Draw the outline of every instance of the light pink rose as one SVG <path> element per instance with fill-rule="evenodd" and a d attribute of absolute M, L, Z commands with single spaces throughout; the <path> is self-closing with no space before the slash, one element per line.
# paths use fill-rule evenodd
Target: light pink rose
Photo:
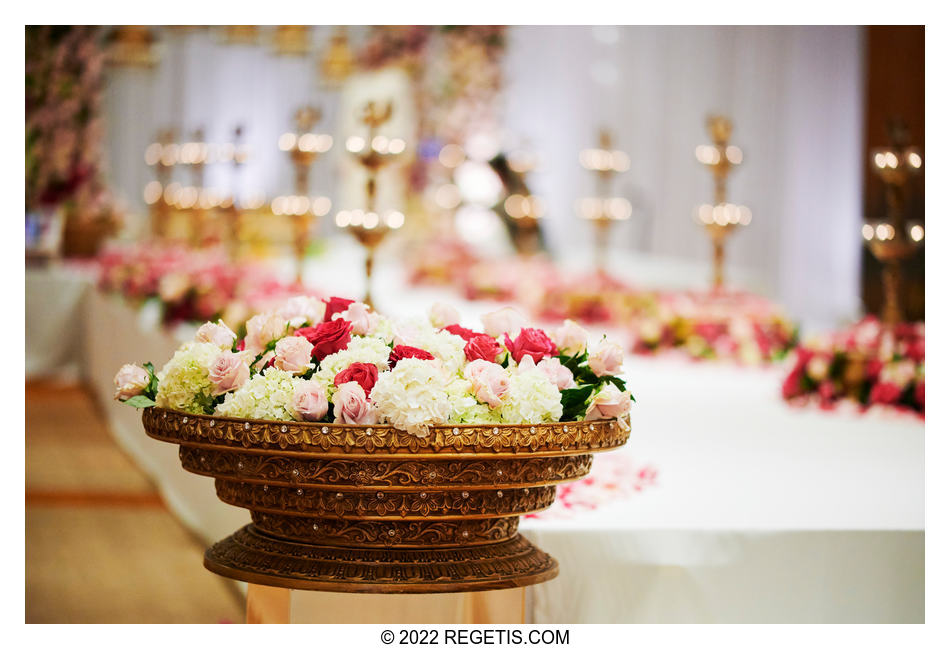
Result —
<path fill-rule="evenodd" d="M 351 323 L 352 327 L 351 332 L 353 334 L 364 336 L 369 334 L 377 328 L 379 321 L 379 315 L 370 311 L 370 307 L 363 303 L 354 302 L 348 306 L 346 310 L 338 313 L 334 314 L 332 319 L 344 319 Z"/>
<path fill-rule="evenodd" d="M 881 371 L 879 381 L 893 384 L 903 391 L 906 387 L 916 376 L 916 366 L 914 362 L 910 360 L 903 360 L 884 364 Z"/>
<path fill-rule="evenodd" d="M 493 408 L 498 407 L 501 403 L 501 397 L 507 392 L 509 385 L 509 379 L 505 369 L 495 363 L 479 359 L 468 364 L 463 371 L 463 376 L 471 382 L 473 390 L 477 399 Z"/>
<path fill-rule="evenodd" d="M 614 384 L 608 384 L 595 395 L 588 407 L 585 418 L 587 420 L 606 419 L 617 418 L 629 412 L 631 405 L 631 399 L 628 391 L 620 391 Z"/>
<path fill-rule="evenodd" d="M 586 348 L 589 335 L 587 331 L 572 320 L 568 319 L 559 327 L 554 332 L 553 339 L 560 352 L 565 355 L 571 356 L 583 351 Z"/>
<path fill-rule="evenodd" d="M 563 390 L 575 387 L 574 377 L 570 369 L 561 364 L 559 358 L 547 358 L 537 364 L 537 368 L 541 370 L 559 390 Z M 527 355 L 523 360 L 531 358 Z"/>
<path fill-rule="evenodd" d="M 133 364 L 126 364 L 121 367 L 114 378 L 115 391 L 114 398 L 119 401 L 125 401 L 134 396 L 142 394 L 150 381 L 150 377 L 147 371 L 143 368 Z"/>
<path fill-rule="evenodd" d="M 287 321 L 275 313 L 264 313 L 253 316 L 246 324 L 247 334 L 245 341 L 245 350 L 252 352 L 255 356 L 263 351 L 269 343 L 284 336 L 287 331 Z"/>
<path fill-rule="evenodd" d="M 623 350 L 618 344 L 602 339 L 593 350 L 588 359 L 589 366 L 596 376 L 615 375 L 621 372 L 623 360 Z"/>
<path fill-rule="evenodd" d="M 829 359 L 822 355 L 814 355 L 808 362 L 806 366 L 806 374 L 811 378 L 819 382 L 828 377 L 830 366 Z"/>
<path fill-rule="evenodd" d="M 247 361 L 242 353 L 223 352 L 214 362 L 209 371 L 209 379 L 214 387 L 212 394 L 216 396 L 238 389 L 248 380 L 250 373 Z"/>
<path fill-rule="evenodd" d="M 328 403 L 324 387 L 316 381 L 305 381 L 298 384 L 295 388 L 291 404 L 291 410 L 295 417 L 303 421 L 321 421 L 328 411 Z"/>
<path fill-rule="evenodd" d="M 211 343 L 223 349 L 230 349 L 236 338 L 236 334 L 219 319 L 218 323 L 207 322 L 200 327 L 196 333 L 194 341 Z"/>
<path fill-rule="evenodd" d="M 340 385 L 333 397 L 335 423 L 341 423 L 361 425 L 371 425 L 377 423 L 378 418 L 376 409 L 368 399 L 362 386 L 354 381 Z"/>
<path fill-rule="evenodd" d="M 451 325 L 460 323 L 461 317 L 458 311 L 450 305 L 443 303 L 434 303 L 429 311 L 429 320 L 433 327 L 440 329 Z"/>
<path fill-rule="evenodd" d="M 301 336 L 288 336 L 277 341 L 275 348 L 275 359 L 274 366 L 280 369 L 295 375 L 303 373 L 314 366 L 310 363 L 313 346 L 307 339 Z"/>
<path fill-rule="evenodd" d="M 325 309 L 325 305 L 322 301 L 315 297 L 309 296 L 295 296 L 288 299 L 284 304 L 277 312 L 279 316 L 289 322 L 292 327 L 297 328 L 302 327 L 305 323 L 315 324 L 323 321 Z"/>
<path fill-rule="evenodd" d="M 516 333 L 526 326 L 527 322 L 525 318 L 515 309 L 511 307 L 506 307 L 483 315 L 481 319 L 485 329 L 485 333 L 495 338 L 497 338 L 507 333 Z"/>

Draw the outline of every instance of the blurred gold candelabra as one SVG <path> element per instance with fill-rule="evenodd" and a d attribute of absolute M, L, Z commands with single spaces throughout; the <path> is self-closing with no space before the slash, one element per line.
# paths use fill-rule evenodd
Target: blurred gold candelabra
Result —
<path fill-rule="evenodd" d="M 622 197 L 610 196 L 613 180 L 617 174 L 628 171 L 630 167 L 630 158 L 626 153 L 614 148 L 612 134 L 606 129 L 600 129 L 598 148 L 583 149 L 580 154 L 580 163 L 582 167 L 595 173 L 597 196 L 583 198 L 578 201 L 576 208 L 580 217 L 591 222 L 594 226 L 595 264 L 602 273 L 605 267 L 611 226 L 618 221 L 628 220 L 632 214 L 632 206 L 628 200 Z"/>
<path fill-rule="evenodd" d="M 320 155 L 329 151 L 333 143 L 333 138 L 330 134 L 312 132 L 314 127 L 322 117 L 321 111 L 311 106 L 304 106 L 296 111 L 295 116 L 296 132 L 286 132 L 278 139 L 278 147 L 289 154 L 295 170 L 295 195 L 276 197 L 272 203 L 272 209 L 275 214 L 285 214 L 292 217 L 294 232 L 294 248 L 296 263 L 296 277 L 298 282 L 302 282 L 305 257 L 316 217 L 327 214 L 330 208 L 327 197 L 309 198 L 309 171 Z"/>
<path fill-rule="evenodd" d="M 745 206 L 726 202 L 726 182 L 733 168 L 742 163 L 743 155 L 739 147 L 729 143 L 733 126 L 729 119 L 720 115 L 714 115 L 707 118 L 706 126 L 713 143 L 696 147 L 695 153 L 697 160 L 708 168 L 713 175 L 714 185 L 714 204 L 702 204 L 697 210 L 697 220 L 705 229 L 713 244 L 713 286 L 718 289 L 724 284 L 725 241 L 737 228 L 747 226 L 751 221 L 751 211 Z"/>
<path fill-rule="evenodd" d="M 896 123 L 891 126 L 892 146 L 873 149 L 871 153 L 871 168 L 881 179 L 885 185 L 886 218 L 876 224 L 866 223 L 862 226 L 862 235 L 872 254 L 883 264 L 882 277 L 884 300 L 881 316 L 883 322 L 891 326 L 902 321 L 904 316 L 901 300 L 901 263 L 913 255 L 924 240 L 924 229 L 921 223 L 907 221 L 905 214 L 907 185 L 909 177 L 920 172 L 923 163 L 919 148 L 906 145 L 907 133 L 902 124 Z"/>
<path fill-rule="evenodd" d="M 404 214 L 395 210 L 389 210 L 381 215 L 377 209 L 378 180 L 380 171 L 406 150 L 406 142 L 399 138 L 392 138 L 379 134 L 379 128 L 391 118 L 393 111 L 392 101 L 381 104 L 371 100 L 362 109 L 360 120 L 367 128 L 367 136 L 353 135 L 348 138 L 345 145 L 347 150 L 365 170 L 367 175 L 365 186 L 365 209 L 346 210 L 338 212 L 335 219 L 337 226 L 347 229 L 365 249 L 366 257 L 365 263 L 366 287 L 365 303 L 372 306 L 372 280 L 376 250 L 390 230 L 401 228 L 405 221 Z"/>

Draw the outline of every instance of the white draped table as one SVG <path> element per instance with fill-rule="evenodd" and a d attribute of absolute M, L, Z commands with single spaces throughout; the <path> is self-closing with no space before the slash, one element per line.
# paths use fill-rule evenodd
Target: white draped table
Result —
<path fill-rule="evenodd" d="M 751 369 L 722 364 L 630 357 L 625 376 L 636 398 L 631 439 L 623 450 L 594 457 L 592 494 L 606 472 L 650 466 L 656 478 L 637 491 L 607 494 L 594 509 L 559 510 L 521 523 L 526 535 L 560 562 L 559 578 L 527 589 L 525 619 L 541 623 L 594 622 L 922 622 L 924 613 L 924 425 L 912 417 L 876 412 L 861 414 L 792 409 L 780 399 L 781 368 Z M 121 363 L 151 360 L 159 367 L 170 357 L 180 340 L 143 322 L 141 314 L 118 299 L 89 290 L 83 300 L 85 377 L 106 410 L 116 439 L 156 481 L 173 512 L 208 543 L 224 537 L 250 520 L 247 512 L 218 502 L 211 479 L 182 471 L 175 447 L 145 437 L 137 410 L 111 402 L 111 378 Z M 420 313 L 434 298 L 455 304 L 463 314 L 463 324 L 477 325 L 476 314 L 490 307 L 464 302 L 445 291 L 408 289 L 391 266 L 384 265 L 377 286 L 377 303 L 391 314 Z M 333 285 L 334 259 L 315 269 L 314 286 Z M 30 309 L 28 291 L 27 332 L 40 310 Z M 28 368 L 34 343 L 28 339 Z"/>

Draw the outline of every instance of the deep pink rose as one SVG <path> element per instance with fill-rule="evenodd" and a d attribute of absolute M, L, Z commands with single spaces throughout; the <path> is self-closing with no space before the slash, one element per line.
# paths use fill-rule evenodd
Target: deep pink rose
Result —
<path fill-rule="evenodd" d="M 502 346 L 498 343 L 496 339 L 484 334 L 474 334 L 468 341 L 464 348 L 467 361 L 472 361 L 480 359 L 494 363 L 498 355 L 503 352 Z"/>
<path fill-rule="evenodd" d="M 336 375 L 334 379 L 334 385 L 339 386 L 351 382 L 357 382 L 363 389 L 368 397 L 378 378 L 378 368 L 373 363 L 352 363 L 349 367 L 343 370 Z"/>
<path fill-rule="evenodd" d="M 218 356 L 209 371 L 209 379 L 214 386 L 213 395 L 217 396 L 240 388 L 249 379 L 250 369 L 242 353 L 225 352 Z"/>
<path fill-rule="evenodd" d="M 331 297 L 322 301 L 326 304 L 326 306 L 323 319 L 325 323 L 332 320 L 334 314 L 345 311 L 354 300 L 338 297 Z"/>
<path fill-rule="evenodd" d="M 389 359 L 389 363 L 390 367 L 394 367 L 401 360 L 408 358 L 416 358 L 424 360 L 433 360 L 434 356 L 427 351 L 406 345 L 396 345 L 392 350 Z"/>
<path fill-rule="evenodd" d="M 351 325 L 347 320 L 338 319 L 321 323 L 315 326 L 298 329 L 294 335 L 305 337 L 313 346 L 312 357 L 319 362 L 329 355 L 346 348 L 351 339 Z"/>
<path fill-rule="evenodd" d="M 505 339 L 507 348 L 516 362 L 520 362 L 523 356 L 528 355 L 537 363 L 546 357 L 556 355 L 558 351 L 557 346 L 541 329 L 531 328 L 523 328 L 513 341 L 506 332 Z"/>
<path fill-rule="evenodd" d="M 897 385 L 887 382 L 879 382 L 874 385 L 870 391 L 869 400 L 870 404 L 879 404 L 888 405 L 895 404 L 900 398 L 902 390 Z"/>
<path fill-rule="evenodd" d="M 377 413 L 375 408 L 368 399 L 362 387 L 354 381 L 340 385 L 333 397 L 334 412 L 335 422 L 360 425 L 371 425 L 377 423 Z"/>
<path fill-rule="evenodd" d="M 925 402 L 925 382 L 921 379 L 916 385 L 914 394 L 916 403 L 920 406 L 921 410 L 925 409 L 924 408 Z"/>
<path fill-rule="evenodd" d="M 479 334 L 472 330 L 457 324 L 454 324 L 444 327 L 444 330 L 460 337 L 467 341 L 471 340 L 475 335 L 486 335 L 484 334 Z"/>

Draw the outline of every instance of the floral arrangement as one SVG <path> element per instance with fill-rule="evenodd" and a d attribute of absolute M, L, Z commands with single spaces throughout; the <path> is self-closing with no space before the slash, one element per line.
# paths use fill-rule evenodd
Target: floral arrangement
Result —
<path fill-rule="evenodd" d="M 754 365 L 783 359 L 797 342 L 797 329 L 778 306 L 765 298 L 746 292 L 716 290 L 708 292 L 688 291 L 657 294 L 655 307 L 634 317 L 632 323 L 634 336 L 633 351 L 639 354 L 652 354 L 669 350 L 678 350 L 695 359 L 729 359 L 747 365 Z"/>
<path fill-rule="evenodd" d="M 423 438 L 431 426 L 449 424 L 529 424 L 622 417 L 629 412 L 632 398 L 621 377 L 623 348 L 604 338 L 590 345 L 587 332 L 569 320 L 550 333 L 529 326 L 519 313 L 510 307 L 482 316 L 483 332 L 461 327 L 457 311 L 445 305 L 433 305 L 428 318 L 388 319 L 363 304 L 336 296 L 322 301 L 304 295 L 288 299 L 280 308 L 253 316 L 247 322 L 243 339 L 221 322 L 207 322 L 199 328 L 193 340 L 182 345 L 159 372 L 151 364 L 122 366 L 115 378 L 115 399 L 136 407 L 158 406 L 185 412 L 261 420 L 325 422 L 359 425 L 387 424 Z"/>
<path fill-rule="evenodd" d="M 87 26 L 26 26 L 26 206 L 28 210 L 44 207 L 65 207 L 68 229 L 79 226 L 99 228 L 104 234 L 118 226 L 119 216 L 101 176 L 103 124 L 101 114 L 104 54 L 99 44 L 99 28 Z"/>
<path fill-rule="evenodd" d="M 795 350 L 795 360 L 782 386 L 783 397 L 790 402 L 799 405 L 815 402 L 822 408 L 832 408 L 842 399 L 850 398 L 862 407 L 885 406 L 914 412 L 923 416 L 925 401 L 925 329 L 923 323 L 903 323 L 891 328 L 884 326 L 876 317 L 868 316 L 851 327 L 810 341 Z"/>
<path fill-rule="evenodd" d="M 219 248 L 196 250 L 177 245 L 161 245 L 154 243 L 106 247 L 98 256 L 100 290 L 116 293 L 135 303 L 154 302 L 160 305 L 163 325 L 170 326 L 182 322 L 199 322 L 221 318 L 235 326 L 253 312 L 274 306 L 291 296 L 305 292 L 301 286 L 280 281 L 265 269 L 253 264 L 231 262 L 224 250 Z"/>

